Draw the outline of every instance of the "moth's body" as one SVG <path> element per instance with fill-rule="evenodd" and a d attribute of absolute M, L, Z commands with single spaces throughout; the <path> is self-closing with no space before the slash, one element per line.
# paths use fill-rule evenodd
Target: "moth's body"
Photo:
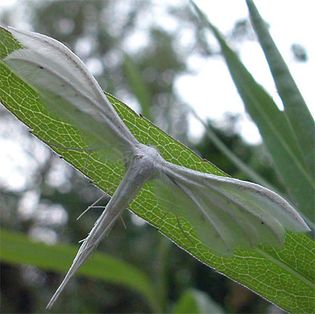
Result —
<path fill-rule="evenodd" d="M 101 155 L 105 158 L 120 158 L 125 162 L 126 172 L 103 212 L 82 244 L 66 276 L 47 306 L 49 309 L 56 300 L 69 280 L 92 252 L 120 215 L 130 204 L 147 181 L 151 181 L 155 187 L 154 194 L 158 203 L 167 211 L 172 213 L 178 218 L 182 218 L 191 225 L 194 230 L 193 238 L 218 254 L 232 254 L 236 248 L 254 248 L 261 244 L 280 245 L 284 242 L 285 229 L 297 232 L 307 232 L 309 228 L 297 211 L 279 195 L 259 185 L 244 181 L 200 172 L 166 161 L 155 147 L 142 144 L 134 136 L 120 118 L 96 81 L 87 70 L 81 60 L 62 44 L 51 38 L 40 34 L 9 29 L 10 33 L 25 47 L 12 53 L 4 59 L 14 71 L 36 90 L 48 108 L 59 117 L 77 127 L 89 144 L 103 147 Z"/>

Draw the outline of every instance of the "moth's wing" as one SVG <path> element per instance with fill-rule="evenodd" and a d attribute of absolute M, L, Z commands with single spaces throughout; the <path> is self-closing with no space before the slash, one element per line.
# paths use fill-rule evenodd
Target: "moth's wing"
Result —
<path fill-rule="evenodd" d="M 107 147 L 109 152 L 112 148 L 123 153 L 132 150 L 133 145 L 137 143 L 137 141 L 119 117 L 96 81 L 88 71 L 78 57 L 71 52 L 67 47 L 55 40 L 46 36 L 37 33 L 17 31 L 10 29 L 11 33 L 26 47 L 21 49 L 14 51 L 6 57 L 4 61 L 12 68 L 14 72 L 25 80 L 30 85 L 35 88 L 50 110 L 60 118 L 75 125 L 79 130 L 83 130 L 85 135 L 88 130 L 90 142 L 97 147 Z"/>
<path fill-rule="evenodd" d="M 164 198 L 163 205 L 177 216 L 185 218 L 195 230 L 196 234 L 205 245 L 221 254 L 231 254 L 235 248 L 253 248 L 261 244 L 266 244 L 275 246 L 283 244 L 286 229 L 299 232 L 309 231 L 308 227 L 302 218 L 292 206 L 277 194 L 259 185 L 235 179 L 207 174 L 167 163 L 163 170 L 156 186 L 156 191 L 160 195 L 160 199 Z"/>
<path fill-rule="evenodd" d="M 178 227 L 189 242 L 192 236 L 191 232 L 183 228 L 182 223 L 182 219 L 186 220 L 194 230 L 195 234 L 204 245 L 222 255 L 230 255 L 237 246 L 242 247 L 248 247 L 253 246 L 254 238 L 249 236 L 251 232 L 257 238 L 256 231 L 254 225 L 257 222 L 255 218 L 249 219 L 244 219 L 241 212 L 234 206 L 225 199 L 220 197 L 213 191 L 191 183 L 187 184 L 174 179 L 167 175 L 162 175 L 159 179 L 155 181 L 154 187 L 158 198 L 158 202 L 162 205 L 162 207 L 176 215 Z M 273 243 L 276 242 L 273 232 L 271 239 Z M 253 220 L 251 224 L 249 220 Z"/>
<path fill-rule="evenodd" d="M 77 105 L 80 101 L 85 108 L 89 108 L 85 99 L 77 96 L 72 96 L 71 102 L 64 97 L 46 90 L 39 91 L 41 98 L 51 112 L 77 128 L 85 142 L 88 146 L 84 148 L 88 154 L 94 152 L 105 161 L 110 161 L 114 162 L 121 161 L 126 162 L 129 155 L 132 156 L 132 151 L 130 146 L 125 144 L 112 128 L 110 127 L 101 113 L 94 110 L 89 112 L 77 110 L 76 107 L 72 106 L 72 101 L 75 101 Z M 54 148 L 54 143 L 51 144 Z"/>
<path fill-rule="evenodd" d="M 9 30 L 12 34 L 23 46 L 25 48 L 46 57 L 47 66 L 52 62 L 53 67 L 57 67 L 58 72 L 59 72 L 77 87 L 77 89 L 83 90 L 95 99 L 101 109 L 105 109 L 105 114 L 113 120 L 118 119 L 120 120 L 116 112 L 102 90 L 98 83 L 88 70 L 82 61 L 67 47 L 60 42 L 48 36 L 34 32 L 25 31 L 19 30 L 9 27 Z"/>

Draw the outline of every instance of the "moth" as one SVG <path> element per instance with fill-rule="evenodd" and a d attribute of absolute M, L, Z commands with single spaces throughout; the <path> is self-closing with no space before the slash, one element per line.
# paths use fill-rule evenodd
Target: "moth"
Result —
<path fill-rule="evenodd" d="M 104 158 L 119 158 L 125 160 L 125 174 L 106 207 L 81 245 L 68 272 L 47 306 L 48 309 L 53 305 L 70 279 L 91 254 L 122 213 L 136 196 L 146 182 L 152 181 L 159 198 L 164 201 L 169 211 L 179 217 L 183 217 L 194 229 L 200 241 L 214 252 L 224 255 L 233 253 L 236 248 L 254 248 L 261 244 L 279 245 L 283 243 L 286 229 L 297 232 L 306 232 L 310 230 L 298 212 L 282 197 L 265 187 L 252 183 L 232 178 L 214 175 L 197 171 L 166 161 L 156 148 L 139 142 L 120 118 L 97 82 L 79 58 L 60 42 L 42 34 L 8 28 L 12 35 L 23 47 L 10 53 L 4 60 L 9 67 L 28 84 L 35 89 L 49 109 L 62 119 L 70 123 L 87 136 L 91 146 L 104 147 Z"/>

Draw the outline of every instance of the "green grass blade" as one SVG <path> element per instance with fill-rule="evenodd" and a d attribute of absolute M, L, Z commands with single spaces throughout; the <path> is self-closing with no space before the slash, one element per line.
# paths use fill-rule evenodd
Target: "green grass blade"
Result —
<path fill-rule="evenodd" d="M 256 124 L 259 130 L 265 144 L 273 160 L 275 169 L 282 179 L 289 194 L 298 209 L 310 220 L 314 222 L 314 214 L 315 202 L 314 198 L 315 190 L 315 185 L 311 175 L 304 166 L 303 159 L 295 136 L 285 114 L 280 111 L 269 94 L 257 83 L 249 72 L 241 62 L 235 52 L 229 47 L 220 33 L 206 18 L 197 6 L 193 5 L 204 26 L 210 29 L 217 39 L 233 80 L 238 90 L 247 111 Z"/>
<path fill-rule="evenodd" d="M 143 115 L 144 116 L 149 119 L 150 119 L 151 115 L 151 97 L 150 93 L 139 72 L 139 70 L 136 65 L 130 57 L 126 54 L 125 53 L 124 64 L 124 68 L 129 85 L 131 89 L 131 90 L 136 97 L 141 107 L 141 111 Z"/>
<path fill-rule="evenodd" d="M 172 313 L 175 314 L 189 314 L 193 313 L 198 314 L 223 314 L 224 312 L 208 295 L 203 292 L 193 289 L 191 289 L 184 292 L 181 296 L 179 300 L 175 304 Z"/>
<path fill-rule="evenodd" d="M 315 129 L 314 120 L 287 66 L 268 31 L 266 26 L 252 0 L 246 0 L 253 26 L 257 35 L 276 85 L 280 97 L 281 97 L 284 107 L 285 114 L 290 122 L 293 131 L 296 137 L 307 169 L 313 177 L 313 181 L 315 178 Z"/>
<path fill-rule="evenodd" d="M 233 151 L 229 149 L 211 129 L 207 125 L 196 113 L 192 108 L 191 111 L 197 120 L 204 126 L 206 135 L 210 140 L 228 159 L 251 180 L 256 183 L 258 183 L 274 191 L 275 191 L 275 188 L 262 177 L 252 169 L 245 164 Z"/>
<path fill-rule="evenodd" d="M 0 261 L 15 264 L 25 264 L 35 266 L 47 271 L 66 272 L 71 264 L 73 259 L 76 254 L 78 247 L 67 245 L 49 245 L 39 242 L 32 241 L 25 235 L 18 233 L 14 233 L 1 227 L 0 232 L 1 237 L 0 256 Z M 84 266 L 81 267 L 78 273 L 92 278 L 96 278 L 107 282 L 122 285 L 139 293 L 146 299 L 153 310 L 159 309 L 156 303 L 155 294 L 146 275 L 136 268 L 118 259 L 105 254 L 95 253 Z"/>
<path fill-rule="evenodd" d="M 285 246 L 281 249 L 275 250 L 263 247 L 259 250 L 246 251 L 241 249 L 232 257 L 223 257 L 216 255 L 201 244 L 192 232 L 191 228 L 185 224 L 178 225 L 176 216 L 168 212 L 152 196 L 152 186 L 148 183 L 131 205 L 130 209 L 154 226 L 163 234 L 203 263 L 251 289 L 277 305 L 289 311 L 299 313 L 310 313 L 314 308 L 314 269 L 315 249 L 314 241 L 310 239 L 305 235 L 293 234 L 287 234 Z M 121 179 L 124 169 L 123 164 L 113 164 L 113 161 L 106 163 L 96 153 L 88 154 L 83 151 L 72 151 L 55 146 L 50 143 L 58 143 L 66 147 L 87 147 L 77 130 L 70 125 L 62 122 L 50 115 L 34 90 L 13 74 L 5 64 L 0 62 L 0 102 L 17 117 L 32 130 L 33 134 L 49 145 L 68 162 L 92 180 L 94 184 L 111 196 Z M 173 139 L 144 118 L 140 117 L 128 107 L 114 97 L 107 95 L 120 116 L 133 134 L 143 143 L 156 146 L 165 159 L 174 163 L 204 172 L 222 175 L 224 174 L 212 164 L 203 160 L 186 147 Z M 2 58 L 11 51 L 20 47 L 8 32 L 0 28 L 0 54 Z M 184 235 L 182 229 L 186 230 Z"/>

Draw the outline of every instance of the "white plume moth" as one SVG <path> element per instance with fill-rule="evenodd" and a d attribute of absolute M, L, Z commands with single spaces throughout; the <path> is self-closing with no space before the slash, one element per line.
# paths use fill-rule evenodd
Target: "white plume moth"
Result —
<path fill-rule="evenodd" d="M 158 197 L 164 201 L 168 209 L 178 217 L 183 217 L 190 223 L 202 243 L 219 254 L 231 254 L 235 248 L 254 248 L 260 244 L 276 245 L 284 243 L 285 229 L 297 232 L 305 232 L 310 230 L 298 212 L 285 200 L 275 193 L 259 185 L 231 178 L 207 174 L 176 165 L 165 160 L 155 148 L 140 143 L 133 135 L 117 114 L 95 79 L 88 71 L 80 59 L 61 43 L 49 37 L 37 33 L 15 30 L 10 27 L 9 32 L 24 46 L 5 57 L 5 61 L 26 83 L 35 88 L 49 108 L 62 118 L 71 123 L 84 133 L 88 134 L 91 144 L 109 148 L 104 151 L 105 158 L 124 158 L 126 167 L 125 175 L 107 205 L 105 209 L 82 244 L 66 276 L 47 306 L 49 309 L 63 290 L 69 280 L 97 246 L 106 233 L 134 198 L 145 183 L 150 180 L 154 183 Z"/>

